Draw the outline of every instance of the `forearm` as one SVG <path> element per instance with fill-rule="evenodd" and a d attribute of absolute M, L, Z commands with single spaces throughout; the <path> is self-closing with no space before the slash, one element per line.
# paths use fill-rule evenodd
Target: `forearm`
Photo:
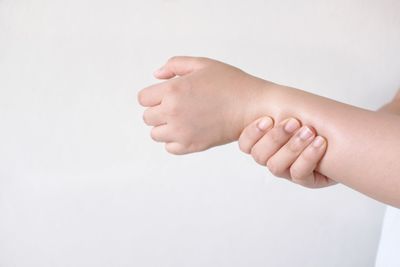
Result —
<path fill-rule="evenodd" d="M 328 141 L 328 149 L 323 159 L 318 167 L 318 171 L 327 176 L 354 189 L 385 203 L 400 207 L 400 117 L 387 113 L 370 111 L 345 104 L 292 88 L 267 83 L 264 92 L 255 106 L 252 116 L 271 115 L 277 123 L 288 117 L 295 117 L 301 120 L 303 124 L 311 125 L 317 130 L 318 134 L 324 136 Z"/>
<path fill-rule="evenodd" d="M 273 84 L 248 74 L 234 67 L 212 59 L 189 57 L 173 57 L 160 69 L 154 75 L 159 79 L 168 79 L 170 80 L 142 89 L 137 98 L 141 104 L 147 108 L 143 116 L 144 121 L 152 127 L 151 135 L 154 140 L 166 143 L 165 147 L 168 152 L 179 155 L 206 150 L 211 147 L 237 140 L 245 126 L 261 116 L 270 115 L 278 122 L 290 116 L 298 118 L 305 124 L 313 126 L 317 132 L 328 140 L 328 148 L 326 154 L 318 167 L 319 172 L 335 180 L 384 202 L 400 207 L 400 165 L 398 161 L 400 157 L 400 120 L 398 116 L 379 112 L 372 112 L 298 90 Z M 172 78 L 178 76 L 177 80 Z"/>

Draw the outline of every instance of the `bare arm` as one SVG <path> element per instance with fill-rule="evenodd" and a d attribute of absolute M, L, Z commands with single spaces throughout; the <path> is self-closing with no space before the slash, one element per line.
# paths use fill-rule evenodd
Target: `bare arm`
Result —
<path fill-rule="evenodd" d="M 257 106 L 257 113 L 270 115 L 277 121 L 290 117 L 297 117 L 305 124 L 314 126 L 319 134 L 325 136 L 329 143 L 327 151 L 317 170 L 321 173 L 356 190 L 388 204 L 400 207 L 400 117 L 386 112 L 375 112 L 348 105 L 296 89 L 266 82 L 264 93 Z"/>
<path fill-rule="evenodd" d="M 318 167 L 319 172 L 362 193 L 394 206 L 400 207 L 400 117 L 389 113 L 366 110 L 292 88 L 275 84 L 250 75 L 232 66 L 211 59 L 191 57 L 173 57 L 154 75 L 165 82 L 149 86 L 138 93 L 139 102 L 147 108 L 143 116 L 145 123 L 152 126 L 151 137 L 156 141 L 165 143 L 167 151 L 174 154 L 183 154 L 202 151 L 214 146 L 225 144 L 237 140 L 245 126 L 260 117 L 266 115 L 270 116 L 277 122 L 289 117 L 299 118 L 304 124 L 313 126 L 317 132 L 328 140 L 328 146 L 326 154 Z"/>

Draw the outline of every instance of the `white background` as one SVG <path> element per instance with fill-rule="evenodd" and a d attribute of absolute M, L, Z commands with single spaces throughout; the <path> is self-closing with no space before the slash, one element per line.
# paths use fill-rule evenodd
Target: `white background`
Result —
<path fill-rule="evenodd" d="M 383 210 L 382 205 L 342 186 L 318 190 L 308 190 L 272 176 L 239 151 L 235 143 L 197 154 L 179 157 L 167 154 L 161 144 L 154 143 L 149 136 L 149 129 L 142 121 L 142 108 L 137 104 L 136 95 L 140 89 L 155 82 L 151 73 L 173 55 L 194 55 L 212 57 L 227 62 L 266 79 L 300 88 L 344 102 L 374 110 L 389 99 L 400 85 L 400 1 L 395 0 L 213 1 L 160 0 L 156 1 L 50 0 L 0 0 L 0 267 L 115 266 L 165 267 L 202 266 L 274 266 L 316 266 L 367 267 L 373 265 L 379 236 Z"/>

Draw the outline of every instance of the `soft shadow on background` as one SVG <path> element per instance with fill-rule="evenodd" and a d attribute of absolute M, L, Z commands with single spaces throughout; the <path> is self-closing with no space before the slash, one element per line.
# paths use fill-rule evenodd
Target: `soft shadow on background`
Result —
<path fill-rule="evenodd" d="M 172 55 L 191 55 L 212 57 L 237 66 L 255 75 L 369 109 L 375 109 L 390 98 L 399 84 L 400 2 L 387 0 L 273 1 L 122 1 L 0 0 L 0 266 L 37 267 L 72 266 L 171 266 L 176 267 L 193 266 L 254 266 L 343 266 L 373 266 L 384 206 L 342 186 L 316 190 L 305 189 L 274 177 L 239 151 L 236 144 L 215 148 L 202 153 L 179 157 L 167 154 L 161 144 L 154 143 L 149 136 L 149 129 L 142 121 L 142 109 L 135 100 L 138 90 L 155 82 L 151 73 Z"/>

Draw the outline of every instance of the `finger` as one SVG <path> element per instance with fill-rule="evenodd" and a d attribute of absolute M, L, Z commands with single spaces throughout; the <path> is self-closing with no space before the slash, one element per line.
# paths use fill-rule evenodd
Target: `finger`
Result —
<path fill-rule="evenodd" d="M 158 126 L 164 124 L 166 124 L 166 119 L 164 113 L 163 113 L 161 105 L 159 105 L 152 107 L 148 108 L 144 111 L 143 118 L 144 121 L 147 125 L 152 126 Z"/>
<path fill-rule="evenodd" d="M 315 182 L 314 186 L 308 188 L 321 188 L 329 186 L 336 184 L 337 184 L 337 182 L 322 174 L 316 171 L 314 171 L 313 174 L 314 174 L 314 178 Z"/>
<path fill-rule="evenodd" d="M 312 175 L 318 163 L 322 158 L 326 150 L 327 144 L 325 139 L 321 136 L 317 136 L 311 144 L 301 153 L 297 159 L 290 168 L 290 172 L 291 176 L 293 182 L 306 186 L 310 187 L 316 184 L 314 175 Z"/>
<path fill-rule="evenodd" d="M 273 122 L 272 118 L 268 117 L 262 117 L 252 123 L 243 130 L 239 138 L 239 147 L 241 151 L 248 154 L 250 153 L 252 148 L 267 131 L 273 126 Z"/>
<path fill-rule="evenodd" d="M 291 136 L 300 126 L 300 122 L 294 118 L 290 118 L 282 122 L 271 130 L 266 133 L 253 147 L 251 150 L 251 154 L 256 162 L 261 165 L 265 166 L 269 158 L 274 154 L 288 141 Z"/>
<path fill-rule="evenodd" d="M 188 74 L 204 66 L 204 63 L 207 59 L 195 57 L 183 56 L 175 56 L 170 58 L 164 66 L 154 72 L 154 76 L 159 79 L 169 79 L 175 77 L 176 75 L 181 76 Z"/>
<path fill-rule="evenodd" d="M 296 183 L 300 185 L 305 187 L 314 189 L 321 188 L 337 184 L 337 182 L 318 172 L 315 171 L 311 173 L 310 172 L 309 176 L 301 181 L 297 181 Z"/>
<path fill-rule="evenodd" d="M 302 151 L 311 143 L 315 136 L 314 130 L 307 126 L 303 126 L 291 137 L 289 141 L 276 152 L 267 162 L 267 166 L 271 173 L 276 176 L 280 177 L 286 174 L 290 167 L 296 160 Z"/>
<path fill-rule="evenodd" d="M 175 155 L 182 155 L 187 153 L 186 148 L 186 147 L 179 143 L 174 142 L 170 142 L 165 144 L 165 148 L 167 151 L 168 152 Z"/>
<path fill-rule="evenodd" d="M 174 140 L 174 136 L 172 132 L 171 133 L 170 128 L 168 124 L 164 124 L 156 127 L 153 127 L 150 134 L 152 139 L 157 142 L 167 142 L 165 143 L 171 142 Z"/>
<path fill-rule="evenodd" d="M 158 84 L 152 85 L 141 90 L 138 94 L 138 101 L 142 106 L 146 107 L 150 107 L 155 106 L 160 104 L 162 100 L 165 93 L 165 88 L 164 83 L 160 83 Z"/>

